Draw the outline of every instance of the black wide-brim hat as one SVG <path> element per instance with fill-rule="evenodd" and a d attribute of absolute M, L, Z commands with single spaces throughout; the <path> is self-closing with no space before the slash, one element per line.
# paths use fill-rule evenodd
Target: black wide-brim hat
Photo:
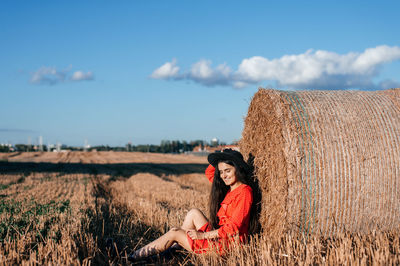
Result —
<path fill-rule="evenodd" d="M 249 165 L 245 162 L 241 153 L 235 150 L 231 149 L 225 149 L 222 151 L 217 151 L 208 155 L 208 162 L 215 167 L 216 167 L 219 162 L 229 160 L 234 162 L 240 167 L 247 171 L 249 170 Z"/>

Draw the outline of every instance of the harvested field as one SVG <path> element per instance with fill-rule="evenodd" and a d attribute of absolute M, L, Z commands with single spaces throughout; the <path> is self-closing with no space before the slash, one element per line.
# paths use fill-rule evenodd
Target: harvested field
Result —
<path fill-rule="evenodd" d="M 263 194 L 263 201 L 261 218 L 264 231 L 269 237 L 280 237 L 282 233 L 293 232 L 309 235 L 314 233 L 331 236 L 346 232 L 365 233 L 375 230 L 398 230 L 400 223 L 400 89 L 381 91 L 307 91 L 291 92 L 260 89 L 254 96 L 250 105 L 240 146 L 242 154 L 255 156 L 254 166 Z"/>
<path fill-rule="evenodd" d="M 88 152 L 71 152 L 67 153 L 19 153 L 0 154 L 0 264 L 10 264 L 97 265 L 127 265 L 126 255 L 133 249 L 153 240 L 174 226 L 179 226 L 189 208 L 197 207 L 207 213 L 207 203 L 210 186 L 203 173 L 206 166 L 206 158 L 187 155 L 171 155 L 140 153 Z M 307 239 L 296 235 L 284 234 L 274 241 L 264 236 L 255 236 L 248 244 L 234 248 L 225 258 L 215 254 L 203 255 L 193 255 L 184 251 L 169 261 L 160 260 L 152 263 L 166 263 L 172 265 L 261 265 L 318 263 L 323 264 L 396 264 L 400 263 L 400 239 L 398 230 L 388 232 L 372 232 L 366 235 L 345 233 L 332 237 L 311 237 Z M 106 248 L 106 240 L 110 237 L 114 239 L 118 252 Z"/>

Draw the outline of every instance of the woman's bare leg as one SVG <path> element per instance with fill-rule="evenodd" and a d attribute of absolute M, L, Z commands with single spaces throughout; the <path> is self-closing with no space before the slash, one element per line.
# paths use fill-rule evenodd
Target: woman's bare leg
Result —
<path fill-rule="evenodd" d="M 192 251 L 188 241 L 185 230 L 177 228 L 173 228 L 165 234 L 159 238 L 150 243 L 143 247 L 133 252 L 130 256 L 132 259 L 136 259 L 153 255 L 161 252 L 171 247 L 174 243 L 178 243 L 181 246 L 187 250 Z"/>
<path fill-rule="evenodd" d="M 159 238 L 150 243 L 143 247 L 133 252 L 130 256 L 131 258 L 135 259 L 152 255 L 157 254 L 167 249 L 173 245 L 175 246 L 179 245 L 187 250 L 191 251 L 191 247 L 187 238 L 186 231 L 192 229 L 198 230 L 205 224 L 208 222 L 208 221 L 204 214 L 198 209 L 191 209 L 187 214 L 181 227 L 182 228 L 173 228 L 168 232 Z"/>
<path fill-rule="evenodd" d="M 208 222 L 208 221 L 204 214 L 198 209 L 191 209 L 187 214 L 181 227 L 182 229 L 187 230 L 193 229 L 198 230 L 205 224 Z"/>
<path fill-rule="evenodd" d="M 181 229 L 185 230 L 192 230 L 190 229 L 198 230 L 205 224 L 209 221 L 207 219 L 206 217 L 199 209 L 195 208 L 189 211 L 186 215 L 183 223 L 181 227 Z M 178 248 L 179 244 L 178 243 L 174 243 L 171 248 Z"/>

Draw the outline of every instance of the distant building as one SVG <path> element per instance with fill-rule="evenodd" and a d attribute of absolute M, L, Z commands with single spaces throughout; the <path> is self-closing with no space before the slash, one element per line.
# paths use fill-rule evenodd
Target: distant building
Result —
<path fill-rule="evenodd" d="M 211 146 L 214 147 L 219 146 L 219 140 L 217 138 L 213 138 L 211 141 Z"/>
<path fill-rule="evenodd" d="M 239 151 L 239 147 L 236 145 L 220 145 L 215 147 L 207 146 L 201 147 L 203 146 L 199 145 L 194 147 L 192 152 L 195 153 L 212 153 L 218 151 L 220 151 L 224 149 L 231 149 Z"/>

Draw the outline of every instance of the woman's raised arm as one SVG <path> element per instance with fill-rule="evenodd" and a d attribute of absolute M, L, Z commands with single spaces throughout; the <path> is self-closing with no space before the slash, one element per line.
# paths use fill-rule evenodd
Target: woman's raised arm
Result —
<path fill-rule="evenodd" d="M 210 164 L 206 169 L 205 172 L 205 174 L 209 181 L 212 183 L 214 178 L 215 168 L 214 166 Z"/>

